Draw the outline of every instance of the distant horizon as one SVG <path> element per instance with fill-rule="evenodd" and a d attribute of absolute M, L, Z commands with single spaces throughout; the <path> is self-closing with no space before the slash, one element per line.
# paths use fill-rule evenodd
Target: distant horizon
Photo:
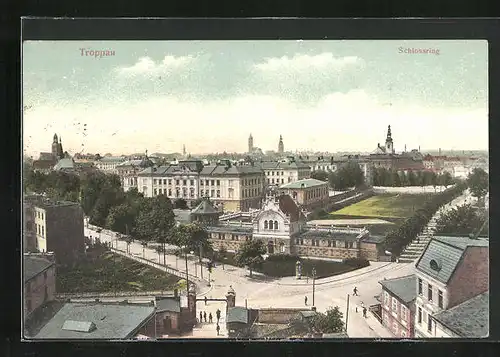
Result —
<path fill-rule="evenodd" d="M 23 149 L 30 157 L 49 150 L 54 132 L 62 135 L 63 148 L 69 152 L 182 152 L 183 144 L 191 154 L 247 151 L 249 133 L 254 137 L 254 147 L 277 151 L 279 136 L 283 135 L 285 151 L 312 149 L 319 152 L 370 152 L 385 141 L 387 126 L 391 125 L 395 150 L 436 147 L 448 150 L 488 150 L 488 41 L 451 40 L 385 41 L 27 41 L 23 42 Z M 114 50 L 114 56 L 99 58 L 82 55 L 81 48 Z M 401 48 L 439 48 L 439 54 L 399 53 Z"/>

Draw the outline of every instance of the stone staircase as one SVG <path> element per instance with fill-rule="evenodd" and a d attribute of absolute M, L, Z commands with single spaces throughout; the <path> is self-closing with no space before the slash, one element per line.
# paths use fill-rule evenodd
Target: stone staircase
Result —
<path fill-rule="evenodd" d="M 418 259 L 433 236 L 436 224 L 436 219 L 434 216 L 420 235 L 408 245 L 399 258 L 399 262 L 404 263 L 410 263 Z"/>

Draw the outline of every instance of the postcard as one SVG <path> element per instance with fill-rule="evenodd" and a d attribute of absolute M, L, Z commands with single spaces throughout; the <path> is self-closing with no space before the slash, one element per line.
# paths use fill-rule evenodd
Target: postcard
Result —
<path fill-rule="evenodd" d="M 451 40 L 60 41 L 24 41 L 22 47 L 23 127 L 23 324 L 25 340 L 65 339 L 150 340 L 168 339 L 295 339 L 370 338 L 377 339 L 476 338 L 489 336 L 488 43 L 482 40 Z"/>

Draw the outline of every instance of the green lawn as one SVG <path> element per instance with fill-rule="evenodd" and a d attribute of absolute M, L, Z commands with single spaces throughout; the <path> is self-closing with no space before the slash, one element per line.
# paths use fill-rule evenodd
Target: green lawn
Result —
<path fill-rule="evenodd" d="M 412 215 L 414 211 L 422 207 L 425 202 L 433 195 L 431 194 L 421 194 L 417 195 L 399 194 L 386 194 L 382 195 L 373 196 L 367 199 L 346 207 L 340 210 L 329 213 L 334 217 L 341 216 L 343 218 L 347 218 L 353 216 L 357 218 L 376 218 L 399 219 L 408 217 Z"/>
<path fill-rule="evenodd" d="M 150 291 L 171 290 L 180 278 L 174 276 L 119 255 L 106 251 L 98 251 L 89 249 L 86 258 L 80 260 L 74 268 L 67 268 L 60 266 L 57 267 L 57 292 L 62 293 L 95 292 L 101 293 L 119 291 Z"/>

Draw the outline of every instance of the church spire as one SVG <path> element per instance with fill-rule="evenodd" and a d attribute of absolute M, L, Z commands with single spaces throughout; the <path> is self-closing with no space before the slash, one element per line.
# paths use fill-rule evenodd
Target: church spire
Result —
<path fill-rule="evenodd" d="M 391 127 L 392 126 L 388 125 L 387 135 L 386 142 L 386 152 L 389 153 L 395 153 L 392 136 Z"/>
<path fill-rule="evenodd" d="M 284 152 L 284 145 L 282 135 L 280 135 L 278 147 L 278 153 L 283 154 Z"/>

